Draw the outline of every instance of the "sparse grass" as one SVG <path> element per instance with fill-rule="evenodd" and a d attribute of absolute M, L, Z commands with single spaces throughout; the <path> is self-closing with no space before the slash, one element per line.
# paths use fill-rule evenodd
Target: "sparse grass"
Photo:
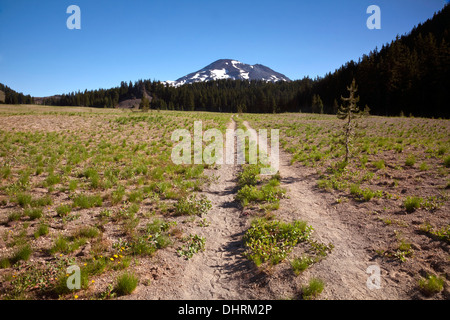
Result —
<path fill-rule="evenodd" d="M 411 213 L 415 211 L 420 208 L 424 200 L 420 197 L 407 197 L 403 204 L 405 208 L 408 213 Z"/>
<path fill-rule="evenodd" d="M 359 201 L 370 201 L 372 198 L 377 197 L 381 197 L 383 193 L 379 191 L 377 192 L 370 190 L 369 188 L 361 189 L 359 185 L 355 184 L 350 187 L 350 194 L 351 194 Z"/>
<path fill-rule="evenodd" d="M 309 281 L 308 285 L 303 287 L 302 290 L 302 296 L 303 300 L 313 300 L 319 297 L 319 296 L 323 291 L 325 287 L 325 284 L 323 280 L 317 278 L 313 278 Z"/>
<path fill-rule="evenodd" d="M 398 259 L 402 262 L 405 262 L 407 258 L 412 256 L 413 254 L 412 244 L 406 240 L 400 232 L 396 231 L 394 231 L 396 237 L 398 242 L 397 248 L 395 252 L 393 254 L 394 257 Z"/>
<path fill-rule="evenodd" d="M 116 284 L 114 289 L 115 293 L 117 293 L 118 296 L 122 296 L 131 294 L 136 288 L 139 282 L 139 280 L 135 275 L 131 273 L 126 272 L 122 274 L 116 279 Z"/>
<path fill-rule="evenodd" d="M 446 156 L 444 159 L 444 165 L 446 168 L 450 168 L 450 156 Z"/>
<path fill-rule="evenodd" d="M 123 198 L 125 195 L 125 189 L 121 184 L 112 194 L 112 200 L 111 200 L 113 205 L 119 204 L 123 199 Z"/>
<path fill-rule="evenodd" d="M 69 183 L 69 187 L 68 185 L 70 192 L 74 192 L 77 188 L 78 186 L 78 182 L 75 180 L 71 180 Z"/>
<path fill-rule="evenodd" d="M 429 223 L 427 222 L 420 226 L 420 231 L 424 232 L 425 234 L 431 238 L 450 243 L 450 225 L 448 224 L 442 227 L 441 229 L 437 230 Z"/>
<path fill-rule="evenodd" d="M 418 284 L 420 290 L 424 295 L 428 296 L 432 296 L 442 291 L 444 287 L 444 278 L 429 274 L 426 279 L 422 278 L 420 279 Z"/>
<path fill-rule="evenodd" d="M 86 238 L 82 237 L 83 238 L 76 238 L 64 237 L 64 236 L 60 234 L 55 240 L 53 245 L 51 249 L 49 250 L 50 254 L 60 253 L 64 254 L 68 254 L 78 249 L 78 248 L 86 243 Z"/>
<path fill-rule="evenodd" d="M 32 198 L 33 197 L 29 194 L 21 193 L 17 195 L 16 200 L 19 205 L 23 208 L 27 207 L 31 204 Z"/>
<path fill-rule="evenodd" d="M 379 170 L 381 170 L 385 168 L 385 164 L 384 160 L 380 159 L 382 160 L 374 161 L 373 164 L 375 167 L 376 168 Z"/>
<path fill-rule="evenodd" d="M 241 206 L 244 207 L 248 206 L 251 202 L 259 202 L 278 203 L 280 199 L 285 195 L 286 190 L 279 187 L 279 178 L 275 176 L 269 180 L 264 181 L 261 186 L 257 185 L 249 184 L 244 184 L 238 191 L 235 197 L 236 200 L 240 202 Z M 250 179 L 253 182 L 259 180 L 255 178 L 256 179 Z M 257 171 L 259 174 L 260 167 L 254 166 L 259 169 Z M 247 177 L 244 181 L 249 181 L 249 178 Z"/>
<path fill-rule="evenodd" d="M 44 184 L 46 187 L 50 187 L 55 185 L 59 183 L 60 183 L 60 176 L 52 173 L 51 174 L 50 173 L 46 179 L 45 178 Z"/>
<path fill-rule="evenodd" d="M 293 270 L 293 271 L 297 276 L 302 272 L 306 270 L 307 268 L 313 264 L 314 264 L 315 260 L 312 258 L 308 256 L 301 256 L 303 257 L 295 258 L 291 261 L 291 266 Z"/>
<path fill-rule="evenodd" d="M 24 245 L 18 248 L 10 259 L 11 265 L 13 265 L 18 262 L 21 261 L 27 261 L 30 257 L 32 253 L 32 251 L 31 247 L 27 244 L 28 245 Z"/>
<path fill-rule="evenodd" d="M 238 179 L 238 183 L 241 188 L 245 186 L 254 186 L 258 183 L 259 179 L 260 168 L 259 166 L 251 165 L 245 165 L 240 173 L 239 172 Z"/>
<path fill-rule="evenodd" d="M 95 227 L 83 227 L 75 232 L 73 236 L 73 238 L 77 239 L 84 238 L 96 238 L 99 234 L 99 230 Z"/>
<path fill-rule="evenodd" d="M 101 207 L 103 202 L 102 197 L 99 195 L 77 195 L 73 200 L 73 207 L 78 207 L 82 209 L 89 209 L 95 207 Z"/>
<path fill-rule="evenodd" d="M 43 216 L 43 212 L 42 209 L 38 208 L 31 208 L 29 209 L 25 209 L 24 214 L 29 217 L 30 220 L 35 220 L 39 219 Z"/>
<path fill-rule="evenodd" d="M 60 235 L 55 241 L 53 246 L 50 251 L 53 254 L 57 252 L 65 253 L 69 253 L 71 251 L 70 248 L 70 244 L 68 240 L 62 236 Z"/>
<path fill-rule="evenodd" d="M 49 196 L 43 196 L 43 197 L 32 199 L 30 203 L 31 206 L 37 208 L 51 205 L 52 203 L 52 198 Z"/>
<path fill-rule="evenodd" d="M 49 231 L 49 228 L 47 224 L 43 223 L 41 223 L 36 231 L 35 230 L 34 236 L 36 239 L 42 236 L 48 235 Z"/>
<path fill-rule="evenodd" d="M 156 252 L 157 248 L 149 241 L 148 242 L 148 237 L 142 236 L 138 236 L 133 238 L 131 242 L 129 244 L 130 248 L 130 252 L 132 255 L 139 256 L 150 256 L 154 254 Z"/>
<path fill-rule="evenodd" d="M 196 215 L 200 217 L 208 212 L 212 207 L 211 203 L 207 198 L 203 196 L 198 199 L 195 195 L 190 195 L 192 196 L 185 197 L 179 200 L 175 205 L 175 216 L 190 215 Z"/>
<path fill-rule="evenodd" d="M 68 215 L 71 211 L 71 206 L 67 205 L 61 205 L 56 208 L 56 211 L 59 217 L 64 217 Z"/>
<path fill-rule="evenodd" d="M 426 162 L 422 162 L 419 167 L 419 170 L 422 171 L 427 171 L 431 168 L 430 167 Z"/>
<path fill-rule="evenodd" d="M 22 213 L 18 211 L 15 211 L 11 213 L 8 216 L 8 222 L 15 221 L 19 221 L 21 219 L 22 215 Z"/>
<path fill-rule="evenodd" d="M 4 269 L 9 268 L 11 267 L 11 263 L 9 259 L 10 258 L 0 258 L 0 269 Z"/>

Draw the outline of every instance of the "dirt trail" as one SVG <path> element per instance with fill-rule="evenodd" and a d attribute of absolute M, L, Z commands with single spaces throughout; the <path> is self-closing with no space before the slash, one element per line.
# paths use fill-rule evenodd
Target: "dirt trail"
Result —
<path fill-rule="evenodd" d="M 372 260 L 367 250 L 373 246 L 364 235 L 347 224 L 340 216 L 341 212 L 331 205 L 334 201 L 329 195 L 319 192 L 315 186 L 315 177 L 304 168 L 295 165 L 291 166 L 290 161 L 291 157 L 280 149 L 279 170 L 282 178 L 281 186 L 288 190 L 287 194 L 288 198 L 281 201 L 280 208 L 275 214 L 286 220 L 304 220 L 315 229 L 314 238 L 325 244 L 332 243 L 335 249 L 323 260 L 306 270 L 301 276 L 305 278 L 317 277 L 325 281 L 326 287 L 320 299 L 357 299 L 361 300 L 372 299 L 398 299 L 407 298 L 406 293 L 400 291 L 393 281 L 385 276 L 385 271 L 381 269 L 381 289 L 369 290 L 366 283 L 370 275 L 366 271 L 369 266 L 376 265 Z M 249 123 L 245 121 L 244 124 L 250 132 L 254 140 L 257 136 L 256 131 L 250 127 Z"/>
<path fill-rule="evenodd" d="M 237 165 L 223 165 L 218 170 L 211 170 L 218 179 L 202 192 L 211 201 L 212 207 L 205 219 L 209 224 L 206 228 L 193 224 L 188 231 L 206 238 L 205 250 L 194 255 L 190 260 L 174 259 L 174 252 L 165 249 L 157 258 L 160 266 L 157 272 L 164 274 L 145 289 L 127 298 L 134 299 L 162 299 L 166 300 L 181 299 L 193 300 L 250 299 L 257 298 L 243 281 L 248 270 L 252 268 L 251 264 L 242 256 L 242 236 L 248 226 L 246 217 L 241 216 L 241 211 L 236 205 L 234 200 L 236 184 Z M 236 123 L 233 121 L 228 125 L 228 129 L 235 129 Z"/>
<path fill-rule="evenodd" d="M 240 289 L 239 280 L 234 277 L 237 271 L 236 267 L 243 258 L 238 254 L 241 244 L 241 238 L 246 226 L 246 220 L 240 216 L 240 211 L 236 206 L 234 200 L 236 182 L 235 182 L 238 166 L 224 164 L 214 174 L 219 178 L 203 191 L 213 205 L 207 218 L 209 225 L 201 233 L 206 239 L 205 251 L 195 256 L 187 266 L 182 278 L 180 290 L 186 299 L 240 299 L 244 293 Z M 235 129 L 235 121 L 229 124 L 228 129 Z"/>

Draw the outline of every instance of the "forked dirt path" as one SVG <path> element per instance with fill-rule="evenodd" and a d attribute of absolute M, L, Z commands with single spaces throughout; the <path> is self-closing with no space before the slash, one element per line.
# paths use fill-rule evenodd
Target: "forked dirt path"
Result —
<path fill-rule="evenodd" d="M 212 208 L 206 216 L 208 227 L 191 223 L 188 227 L 189 232 L 206 238 L 205 251 L 196 254 L 188 261 L 176 256 L 175 247 L 158 253 L 148 286 L 142 287 L 126 299 L 199 300 L 241 300 L 297 298 L 303 286 L 313 277 L 321 278 L 325 283 L 325 289 L 319 299 L 407 299 L 406 293 L 399 289 L 389 277 L 383 277 L 385 269 L 381 271 L 381 289 L 369 290 L 366 284 L 369 274 L 365 273 L 369 266 L 375 265 L 368 252 L 372 245 L 364 236 L 343 220 L 329 195 L 318 191 L 315 185 L 315 178 L 304 168 L 290 164 L 290 156 L 280 149 L 279 170 L 282 178 L 281 186 L 287 189 L 287 198 L 281 200 L 280 209 L 276 211 L 276 217 L 284 221 L 303 220 L 314 228 L 313 238 L 324 244 L 333 243 L 334 249 L 326 257 L 306 270 L 298 277 L 294 277 L 288 260 L 269 270 L 260 271 L 242 255 L 243 249 L 242 236 L 249 226 L 249 218 L 238 208 L 234 199 L 236 192 L 236 177 L 239 169 L 238 165 L 222 165 L 216 170 L 211 170 L 218 179 L 202 192 L 212 202 Z M 255 140 L 257 136 L 257 132 L 244 122 Z M 236 123 L 232 120 L 227 128 L 236 129 Z M 148 270 L 143 270 L 143 274 L 149 274 Z"/>
<path fill-rule="evenodd" d="M 306 270 L 301 276 L 306 279 L 316 277 L 325 281 L 325 289 L 320 298 L 325 299 L 367 300 L 372 299 L 407 299 L 406 293 L 399 289 L 393 281 L 385 276 L 384 269 L 380 274 L 381 288 L 368 290 L 367 281 L 371 274 L 366 273 L 369 266 L 377 265 L 372 260 L 367 250 L 373 246 L 362 233 L 349 225 L 340 217 L 340 213 L 337 208 L 331 205 L 334 201 L 330 195 L 319 192 L 315 186 L 315 178 L 302 167 L 290 164 L 291 157 L 280 149 L 279 169 L 281 177 L 281 186 L 287 189 L 287 199 L 282 200 L 276 215 L 288 221 L 293 220 L 304 220 L 314 228 L 314 238 L 325 244 L 332 243 L 335 248 L 323 260 Z M 251 128 L 248 122 L 244 121 L 244 124 L 255 140 L 258 132 Z"/>

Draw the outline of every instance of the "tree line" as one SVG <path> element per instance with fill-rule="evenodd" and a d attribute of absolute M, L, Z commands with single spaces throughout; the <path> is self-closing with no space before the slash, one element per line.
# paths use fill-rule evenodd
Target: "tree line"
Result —
<path fill-rule="evenodd" d="M 34 98 L 29 95 L 24 95 L 23 93 L 19 93 L 17 92 L 5 85 L 0 83 L 0 103 L 11 104 L 33 104 L 34 102 Z"/>
<path fill-rule="evenodd" d="M 407 35 L 399 36 L 389 44 L 384 45 L 380 50 L 376 49 L 368 54 L 363 56 L 358 62 L 350 61 L 335 72 L 315 81 L 313 88 L 313 94 L 320 96 L 325 108 L 325 112 L 330 113 L 336 111 L 336 102 L 345 91 L 347 85 L 355 78 L 359 88 L 360 104 L 369 106 L 372 114 L 383 115 L 398 115 L 402 113 L 417 116 L 449 118 L 450 86 L 450 5 L 447 5 L 431 19 L 417 26 Z"/>

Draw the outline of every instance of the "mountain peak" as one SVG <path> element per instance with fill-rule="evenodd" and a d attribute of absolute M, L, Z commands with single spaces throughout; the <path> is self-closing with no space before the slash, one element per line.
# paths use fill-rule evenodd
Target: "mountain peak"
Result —
<path fill-rule="evenodd" d="M 203 82 L 223 79 L 240 80 L 260 80 L 268 82 L 291 81 L 288 77 L 269 68 L 261 64 L 249 65 L 233 59 L 220 59 L 195 72 L 189 74 L 175 81 L 167 81 L 165 82 L 173 86 L 181 86 L 185 84 L 190 84 L 198 82 Z"/>

